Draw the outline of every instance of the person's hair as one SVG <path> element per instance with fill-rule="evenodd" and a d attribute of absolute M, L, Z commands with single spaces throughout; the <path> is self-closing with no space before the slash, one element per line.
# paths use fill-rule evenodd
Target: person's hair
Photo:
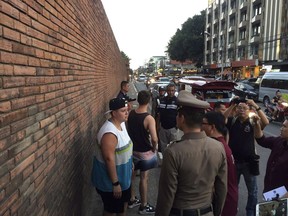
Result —
<path fill-rule="evenodd" d="M 276 92 L 277 95 L 277 93 L 281 93 L 280 89 L 279 91 L 278 89 Z"/>
<path fill-rule="evenodd" d="M 175 84 L 173 83 L 169 83 L 166 88 L 167 89 L 171 87 L 176 88 Z"/>
<path fill-rule="evenodd" d="M 225 119 L 224 115 L 218 112 L 217 112 L 211 111 L 213 112 L 207 112 L 204 116 L 207 120 L 208 124 L 213 125 L 215 125 L 215 127 L 219 133 L 220 133 L 224 136 L 226 136 L 228 132 L 228 128 L 227 130 L 225 123 Z"/>
<path fill-rule="evenodd" d="M 225 103 L 221 101 L 217 101 L 216 103 L 215 101 L 214 108 L 214 109 L 221 108 L 221 105 L 224 105 L 225 107 Z"/>
<path fill-rule="evenodd" d="M 178 115 L 181 117 L 183 114 L 185 122 L 188 127 L 193 128 L 201 128 L 203 118 L 205 111 L 204 109 L 200 109 L 189 107 L 180 107 L 178 110 Z"/>
<path fill-rule="evenodd" d="M 130 83 L 127 81 L 122 81 L 121 84 L 121 89 L 128 84 Z"/>
<path fill-rule="evenodd" d="M 141 105 L 145 105 L 149 103 L 151 98 L 151 93 L 146 90 L 143 90 L 139 92 L 138 95 L 137 100 L 140 106 Z"/>

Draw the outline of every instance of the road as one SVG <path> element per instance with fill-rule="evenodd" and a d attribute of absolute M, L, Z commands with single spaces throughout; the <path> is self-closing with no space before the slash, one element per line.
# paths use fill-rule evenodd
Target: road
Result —
<path fill-rule="evenodd" d="M 260 156 L 260 174 L 257 179 L 258 183 L 258 198 L 259 202 L 263 200 L 262 195 L 263 187 L 266 165 L 270 152 L 270 150 L 268 150 L 256 144 L 257 150 L 257 152 Z M 243 178 L 242 176 L 240 181 L 239 188 L 239 211 L 237 216 L 245 216 L 245 208 L 247 200 L 247 194 L 248 194 L 245 183 Z M 157 187 L 155 187 L 155 183 L 157 186 L 157 179 L 159 175 L 159 167 L 158 169 L 154 169 L 150 176 L 151 176 L 150 180 L 149 185 L 152 185 L 151 188 L 152 193 L 149 193 L 151 204 L 155 205 L 156 199 L 156 195 Z M 271 123 L 265 128 L 264 132 L 266 136 L 277 136 L 280 134 L 280 130 L 281 124 L 279 123 Z M 135 86 L 137 91 L 144 90 L 146 90 L 146 86 L 143 83 L 139 82 L 135 82 Z M 262 111 L 264 109 L 261 102 L 257 104 L 262 107 Z M 135 214 L 130 214 L 133 215 Z"/>
<path fill-rule="evenodd" d="M 155 206 L 157 201 L 158 187 L 159 181 L 160 167 L 150 170 L 148 186 L 148 201 L 151 205 Z M 257 148 L 257 151 L 260 156 L 260 174 L 258 177 L 258 198 L 259 202 L 263 200 L 262 195 L 264 179 L 266 163 L 270 153 L 270 150 L 265 149 L 261 147 L 256 144 Z M 92 196 L 87 204 L 87 208 L 85 212 L 84 216 L 102 216 L 102 204 L 101 199 L 97 193 L 96 193 L 94 188 L 91 188 L 94 192 Z M 243 176 L 240 181 L 239 188 L 239 201 L 238 205 L 239 209 L 237 216 L 245 216 L 245 208 L 247 200 L 247 190 L 244 181 Z M 281 123 L 272 123 L 265 128 L 264 133 L 268 136 L 278 136 L 280 132 Z M 146 87 L 143 82 L 139 82 L 135 81 L 134 85 L 131 84 L 129 95 L 132 98 L 137 98 L 137 91 L 146 90 Z M 139 216 L 137 207 L 133 209 L 128 209 L 127 216 Z M 134 185 L 133 186 L 139 198 L 138 186 L 139 184 L 139 177 L 137 177 Z M 133 102 L 133 108 L 137 108 L 137 102 Z M 259 103 L 260 107 L 263 105 Z"/>

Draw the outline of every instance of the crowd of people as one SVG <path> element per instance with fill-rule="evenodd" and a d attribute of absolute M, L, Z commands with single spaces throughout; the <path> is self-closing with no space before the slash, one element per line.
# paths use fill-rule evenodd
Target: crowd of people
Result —
<path fill-rule="evenodd" d="M 270 123 L 265 114 L 253 100 L 235 97 L 228 108 L 220 101 L 215 103 L 213 112 L 209 110 L 210 106 L 208 102 L 198 99 L 190 93 L 184 90 L 180 91 L 176 98 L 175 94 L 176 86 L 172 83 L 164 89 L 158 89 L 162 91 L 152 104 L 155 108 L 154 113 L 150 114 L 148 108 L 151 101 L 151 93 L 145 90 L 139 92 L 137 98 L 138 106 L 135 110 L 131 108 L 131 101 L 137 100 L 130 98 L 127 94 L 129 90 L 129 82 L 123 81 L 118 96 L 109 101 L 109 110 L 105 113 L 110 115 L 98 132 L 96 150 L 96 155 L 93 162 L 92 178 L 93 184 L 102 199 L 104 208 L 103 216 L 127 216 L 127 208 L 133 208 L 137 206 L 139 214 L 154 214 L 158 216 L 190 216 L 194 215 L 217 216 L 236 216 L 238 211 L 238 185 L 242 174 L 248 191 L 247 197 L 246 216 L 255 216 L 258 197 L 257 177 L 259 173 L 259 162 L 260 158 L 256 150 L 255 140 L 262 147 L 271 149 L 271 153 L 268 159 L 263 192 L 269 191 L 281 186 L 288 188 L 288 120 L 283 121 L 280 137 L 265 137 L 262 130 Z M 156 207 L 150 204 L 147 197 L 149 170 L 158 167 L 161 163 L 161 169 Z M 135 195 L 133 186 L 137 169 L 140 173 L 139 198 Z M 157 155 L 158 150 L 163 154 L 163 159 L 160 164 Z M 184 135 L 177 141 L 179 129 Z"/>

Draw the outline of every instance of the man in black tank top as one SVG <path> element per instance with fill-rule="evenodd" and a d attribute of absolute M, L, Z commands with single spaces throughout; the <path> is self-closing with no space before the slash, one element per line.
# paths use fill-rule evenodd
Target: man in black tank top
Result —
<path fill-rule="evenodd" d="M 149 103 L 151 98 L 151 94 L 147 91 L 144 90 L 139 92 L 137 100 L 139 104 L 138 108 L 130 112 L 129 115 L 127 124 L 128 128 L 128 133 L 133 143 L 133 154 L 134 170 L 140 170 L 140 187 L 139 185 L 141 200 L 141 204 L 138 211 L 141 214 L 154 214 L 155 208 L 149 204 L 147 200 L 148 176 L 148 171 L 153 168 L 157 166 L 157 158 L 156 151 L 158 142 L 155 119 L 147 112 Z M 132 199 L 136 197 L 132 189 Z M 133 199 L 130 206 L 128 202 L 128 207 L 131 206 L 133 207 Z"/>

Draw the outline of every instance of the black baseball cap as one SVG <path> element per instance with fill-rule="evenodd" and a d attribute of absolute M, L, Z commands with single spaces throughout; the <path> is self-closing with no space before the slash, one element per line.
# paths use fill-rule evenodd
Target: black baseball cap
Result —
<path fill-rule="evenodd" d="M 124 107 L 128 106 L 127 101 L 123 98 L 114 98 L 110 100 L 109 103 L 109 111 L 105 112 L 105 114 L 109 113 L 115 110 L 117 110 Z"/>

